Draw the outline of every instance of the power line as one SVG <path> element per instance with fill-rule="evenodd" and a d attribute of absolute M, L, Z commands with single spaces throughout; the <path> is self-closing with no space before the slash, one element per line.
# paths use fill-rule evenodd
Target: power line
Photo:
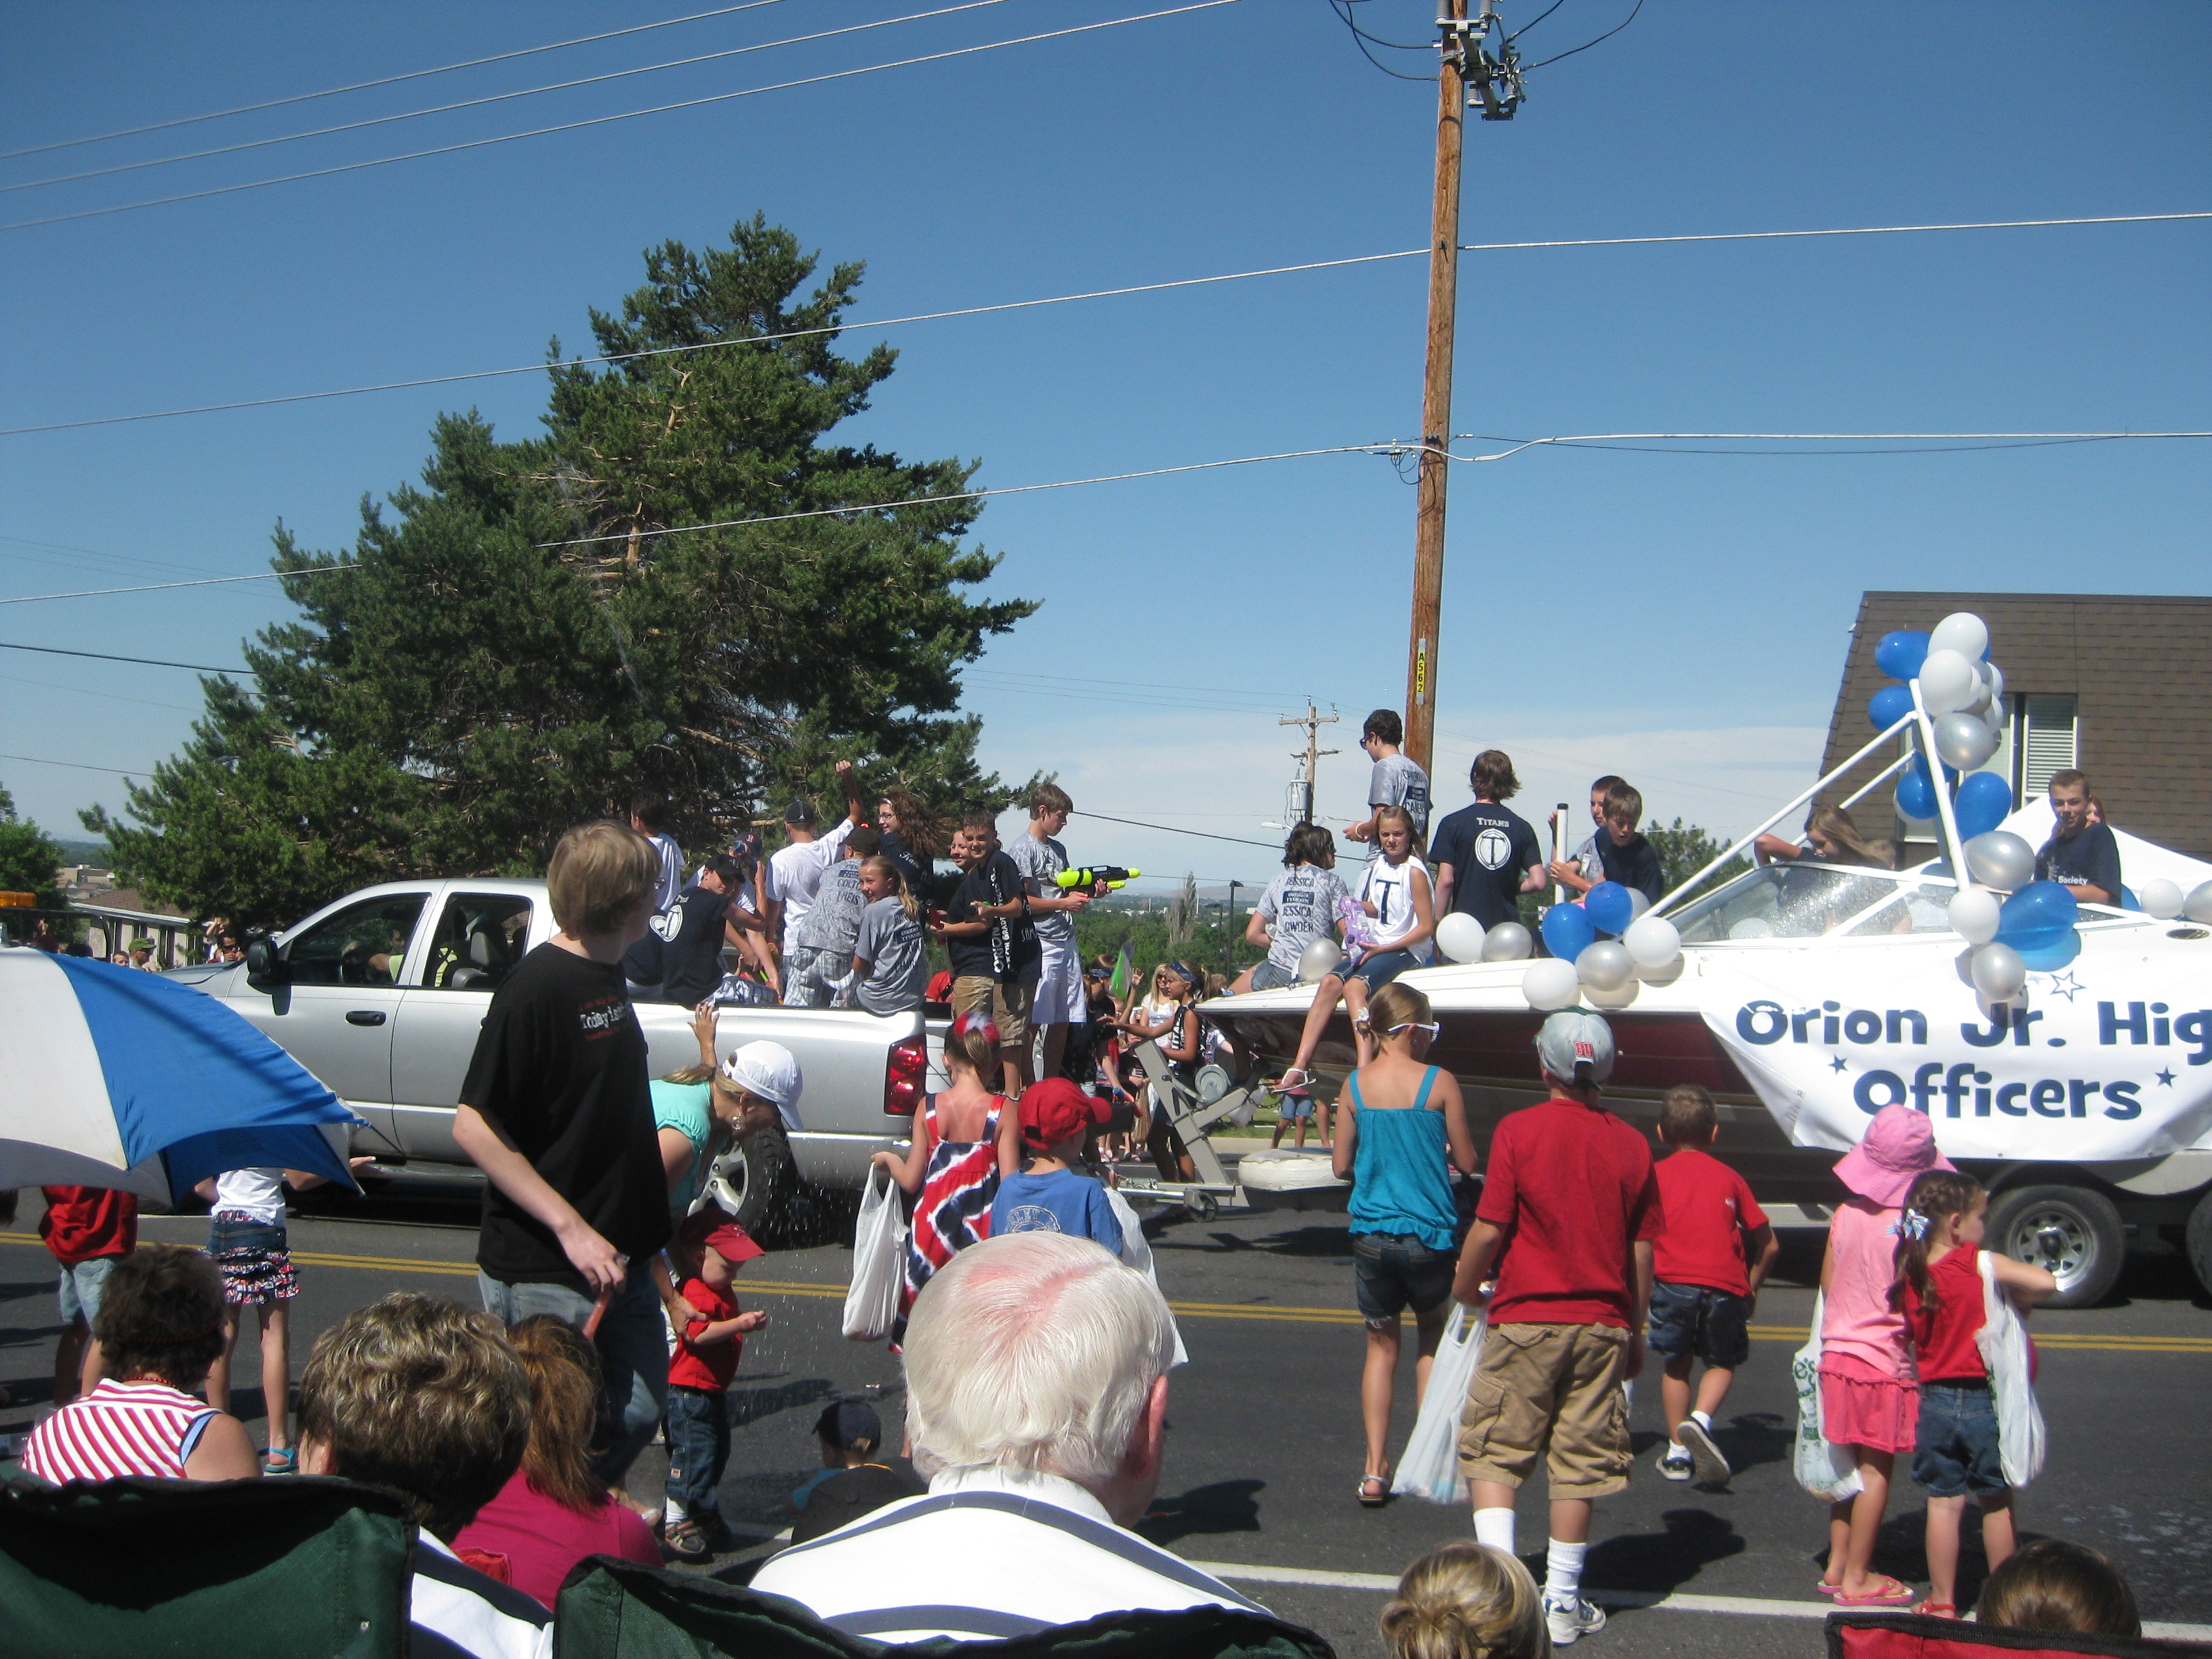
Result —
<path fill-rule="evenodd" d="M 0 598 L 0 605 L 95 597 L 106 597 L 315 575 L 358 568 L 356 563 L 341 563 L 292 570 L 282 570 L 180 581 L 4 598 Z"/>
<path fill-rule="evenodd" d="M 1180 836 L 1226 842 L 1235 844 L 1260 847 L 1279 853 L 1280 843 L 1254 841 L 1248 838 L 1233 837 L 1213 833 L 1160 825 L 1086 811 L 1072 811 L 1071 817 L 1088 817 Z"/>
<path fill-rule="evenodd" d="M 1495 462 L 1538 447 L 1562 447 L 1607 450 L 1634 450 L 1636 440 L 1650 441 L 1656 453 L 1715 453 L 1748 456 L 1797 454 L 1850 455 L 1924 453 L 1971 453 L 1982 450 L 2095 442 L 2212 438 L 2212 431 L 2120 431 L 2106 432 L 1849 433 L 1632 433 L 1575 434 L 1523 439 L 1467 433 L 1453 434 L 1454 439 L 1509 444 L 1510 448 L 1493 454 L 1447 457 L 1462 463 Z M 1798 441 L 1831 443 L 1912 442 L 1912 448 L 1810 451 L 1674 449 L 1655 447 L 1662 441 Z"/>
<path fill-rule="evenodd" d="M 47 647 L 0 641 L 0 649 L 14 650 L 142 665 L 156 665 L 196 672 L 253 678 L 258 676 L 256 672 L 235 667 L 222 667 Z"/>
<path fill-rule="evenodd" d="M 94 771 L 132 777 L 149 775 L 154 769 L 119 769 L 11 754 L 0 754 L 0 760 Z"/>
<path fill-rule="evenodd" d="M 962 58 L 1001 48 L 1090 33 L 1113 27 L 1237 3 L 1239 0 L 1191 0 L 1186 3 L 1159 10 L 778 82 L 534 129 L 282 175 L 0 225 L 0 233 L 12 232 L 350 173 L 410 161 L 453 154 L 540 137 L 598 127 L 647 116 L 714 105 L 774 92 L 842 81 L 872 73 Z"/>
<path fill-rule="evenodd" d="M 782 0 L 751 0 L 748 3 L 422 70 L 415 70 L 308 93 L 297 94 L 240 106 L 164 120 L 131 128 L 0 152 L 0 161 L 132 137 L 457 71 L 747 11 L 777 3 Z"/>
<path fill-rule="evenodd" d="M 889 318 L 873 319 L 623 353 L 570 359 L 557 367 L 602 367 L 653 358 L 1014 311 L 1425 257 L 1430 250 L 1423 247 L 1111 288 Z M 2212 220 L 2212 210 L 1993 222 L 1533 240 L 1462 245 L 1461 251 L 1476 252 L 1834 237 L 2031 228 L 2054 228 Z M 122 415 L 0 428 L 0 437 L 210 414 L 544 372 L 556 366 L 542 361 L 530 364 Z"/>
<path fill-rule="evenodd" d="M 1007 0 L 963 0 L 960 3 L 933 10 L 845 26 L 834 29 L 577 78 L 556 83 L 498 93 L 438 106 L 368 118 L 302 131 L 243 141 L 195 151 L 117 164 L 64 175 L 0 185 L 0 193 L 56 185 L 214 157 L 352 131 L 725 59 L 1004 3 Z"/>
<path fill-rule="evenodd" d="M 1634 21 L 1644 0 L 1635 0 L 1635 3 L 1627 17 L 1613 27 L 1586 42 L 1540 62 L 1524 66 L 1523 73 L 1531 72 L 1589 49 L 1619 33 Z"/>
<path fill-rule="evenodd" d="M 71 686 L 59 683 L 45 682 L 18 676 L 0 674 L 0 678 L 16 684 L 64 691 L 76 696 L 88 696 L 178 712 L 192 713 L 199 712 L 188 706 L 167 704 L 84 687 Z"/>

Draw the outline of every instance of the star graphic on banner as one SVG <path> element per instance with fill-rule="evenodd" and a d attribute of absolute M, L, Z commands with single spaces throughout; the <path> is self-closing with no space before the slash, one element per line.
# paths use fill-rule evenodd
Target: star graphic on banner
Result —
<path fill-rule="evenodd" d="M 2074 975 L 2069 971 L 2063 973 L 2055 973 L 2049 975 L 2051 994 L 2065 998 L 2071 1004 L 2080 991 L 2083 989 Z"/>
<path fill-rule="evenodd" d="M 1831 1061 L 1832 1070 L 1838 1074 L 1847 1070 L 1846 1061 L 1842 1056 L 1838 1055 L 1832 1058 Z"/>
<path fill-rule="evenodd" d="M 2160 1086 L 2171 1087 L 2174 1081 L 2175 1074 L 2169 1070 L 2162 1070 L 2154 1075 Z"/>

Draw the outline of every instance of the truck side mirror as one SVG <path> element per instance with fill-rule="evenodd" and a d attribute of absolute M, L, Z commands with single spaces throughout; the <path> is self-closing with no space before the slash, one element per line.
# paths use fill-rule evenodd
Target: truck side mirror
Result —
<path fill-rule="evenodd" d="M 290 979 L 289 965 L 279 953 L 273 941 L 264 936 L 250 939 L 246 948 L 245 959 L 248 982 L 258 986 L 289 984 Z"/>

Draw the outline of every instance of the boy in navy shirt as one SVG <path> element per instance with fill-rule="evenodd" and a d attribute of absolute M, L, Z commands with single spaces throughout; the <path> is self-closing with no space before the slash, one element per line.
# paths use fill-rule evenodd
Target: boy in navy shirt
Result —
<path fill-rule="evenodd" d="M 1086 1135 L 1111 1115 L 1107 1103 L 1085 1093 L 1064 1077 L 1042 1079 L 1022 1094 L 1018 1108 L 1027 1158 L 1020 1172 L 1001 1179 L 993 1206 L 990 1233 L 993 1237 L 1012 1231 L 1043 1231 L 1090 1238 L 1119 1257 L 1124 1239 L 1102 1183 L 1071 1167 L 1081 1160 Z"/>

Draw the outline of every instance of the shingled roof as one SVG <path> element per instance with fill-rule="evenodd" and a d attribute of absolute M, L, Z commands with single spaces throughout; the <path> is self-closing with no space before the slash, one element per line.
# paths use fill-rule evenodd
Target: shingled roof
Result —
<path fill-rule="evenodd" d="M 2212 859 L 2212 597 L 1869 592 L 1863 592 L 1823 759 L 1823 771 L 1836 766 L 1872 735 L 1865 712 L 1871 696 L 1888 681 L 1874 663 L 1875 646 L 1884 634 L 1897 629 L 1925 629 L 1954 611 L 1973 611 L 1990 625 L 1993 658 L 2003 667 L 2007 694 L 2068 694 L 2078 699 L 2078 760 L 2114 824 L 2176 851 Z M 1831 795 L 1839 799 L 1883 763 L 1876 758 Z M 1886 788 L 1869 799 L 1887 801 Z"/>

